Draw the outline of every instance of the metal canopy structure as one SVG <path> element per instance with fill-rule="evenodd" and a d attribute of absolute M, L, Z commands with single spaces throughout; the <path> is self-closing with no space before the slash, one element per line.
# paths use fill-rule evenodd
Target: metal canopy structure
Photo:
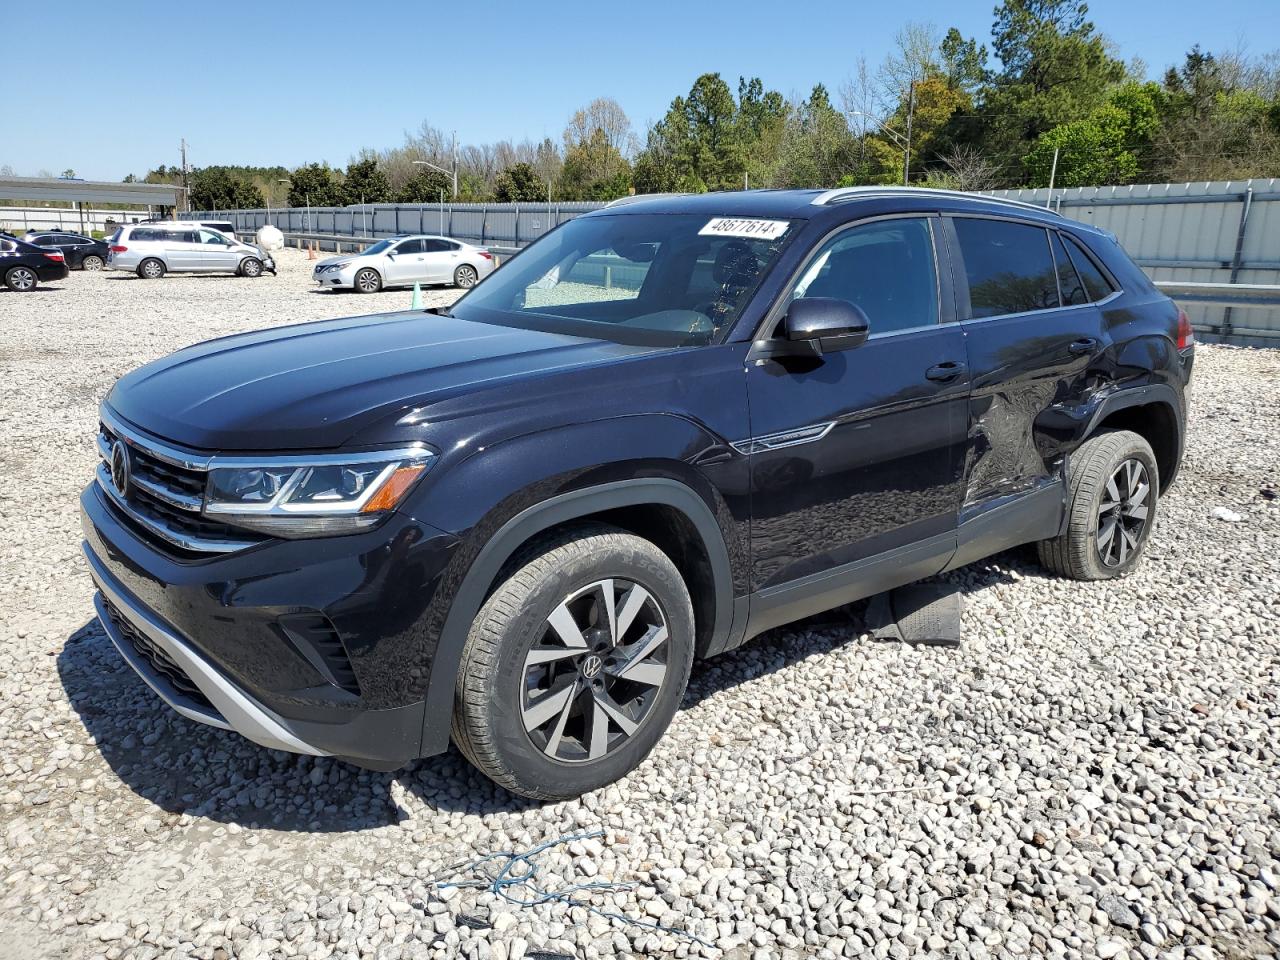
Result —
<path fill-rule="evenodd" d="M 83 204 L 128 204 L 175 207 L 182 206 L 182 187 L 166 184 L 99 182 L 57 178 L 0 177 L 0 198 L 7 200 L 53 201 L 76 202 Z"/>

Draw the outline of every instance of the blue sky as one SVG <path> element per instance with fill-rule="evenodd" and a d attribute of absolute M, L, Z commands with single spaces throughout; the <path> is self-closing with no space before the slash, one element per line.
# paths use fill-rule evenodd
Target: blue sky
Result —
<path fill-rule="evenodd" d="M 24 176 L 73 168 L 83 178 L 116 180 L 163 163 L 177 164 L 179 138 L 188 139 L 190 163 L 295 164 L 323 160 L 342 166 L 360 147 L 397 145 L 424 120 L 469 142 L 559 136 L 570 113 L 598 95 L 621 102 L 640 134 L 700 72 L 719 71 L 735 89 L 738 75 L 756 75 L 786 95 L 805 93 L 818 81 L 835 91 L 861 55 L 878 64 L 907 19 L 953 26 L 988 43 L 994 0 L 794 3 L 739 2 L 536 3 L 490 0 L 480 3 L 307 2 L 250 4 L 90 2 L 63 0 L 54 6 L 25 2 L 6 3 L 4 57 L 10 92 L 24 93 L 29 110 L 8 109 L 0 133 L 0 162 Z M 1158 5 L 1124 0 L 1090 2 L 1090 18 L 1118 44 L 1122 58 L 1142 57 L 1155 78 L 1197 41 L 1208 50 L 1244 47 L 1259 55 L 1280 44 L 1274 0 L 1162 0 Z"/>

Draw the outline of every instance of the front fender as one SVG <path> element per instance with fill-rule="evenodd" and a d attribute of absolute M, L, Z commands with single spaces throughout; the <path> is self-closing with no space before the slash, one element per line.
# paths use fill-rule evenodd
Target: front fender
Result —
<path fill-rule="evenodd" d="M 429 516 L 462 540 L 444 575 L 439 597 L 449 598 L 432 607 L 425 633 L 437 638 L 431 660 L 421 753 L 427 756 L 447 748 L 456 675 L 469 629 L 500 569 L 522 544 L 541 532 L 569 521 L 626 506 L 657 503 L 680 511 L 694 526 L 710 561 L 715 591 L 715 612 L 710 649 L 722 649 L 734 629 L 734 596 L 745 593 L 745 523 L 740 524 L 708 474 L 724 479 L 747 466 L 744 458 L 689 419 L 666 415 L 642 415 L 601 420 L 523 436 L 477 452 L 419 490 L 406 508 L 416 518 Z"/>

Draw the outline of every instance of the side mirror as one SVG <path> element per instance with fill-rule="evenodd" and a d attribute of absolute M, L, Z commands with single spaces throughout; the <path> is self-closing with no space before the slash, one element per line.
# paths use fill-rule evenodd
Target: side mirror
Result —
<path fill-rule="evenodd" d="M 823 353 L 848 349 L 861 345 L 867 338 L 869 331 L 869 321 L 862 308 L 846 300 L 830 298 L 801 298 L 790 303 L 784 323 L 786 336 L 789 341 L 817 341 Z"/>
<path fill-rule="evenodd" d="M 794 357 L 817 358 L 827 353 L 855 348 L 865 342 L 869 333 L 869 321 L 862 308 L 846 300 L 831 298 L 802 298 L 793 301 L 789 306 L 783 324 L 785 339 L 758 340 L 752 354 L 759 359 Z"/>

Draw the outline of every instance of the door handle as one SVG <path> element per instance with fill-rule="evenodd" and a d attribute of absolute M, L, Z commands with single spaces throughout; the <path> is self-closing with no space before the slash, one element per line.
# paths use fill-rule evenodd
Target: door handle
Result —
<path fill-rule="evenodd" d="M 1098 343 L 1097 339 L 1092 337 L 1078 339 L 1072 342 L 1068 348 L 1070 353 L 1074 355 L 1082 355 L 1091 353 Z"/>
<path fill-rule="evenodd" d="M 947 382 L 955 379 L 963 375 L 967 367 L 963 362 L 948 361 L 934 365 L 927 370 L 925 375 L 928 380 L 939 382 Z"/>

